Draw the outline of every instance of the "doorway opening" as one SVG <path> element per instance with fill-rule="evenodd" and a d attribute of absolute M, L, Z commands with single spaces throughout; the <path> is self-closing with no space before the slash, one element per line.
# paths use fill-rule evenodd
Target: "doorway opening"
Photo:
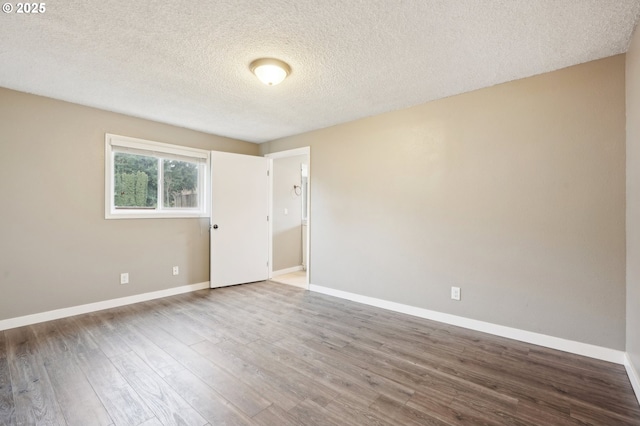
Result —
<path fill-rule="evenodd" d="M 274 281 L 308 289 L 310 273 L 309 239 L 310 231 L 310 148 L 306 147 L 264 155 L 272 161 L 270 179 L 270 216 L 269 237 L 270 243 L 269 278 Z"/>

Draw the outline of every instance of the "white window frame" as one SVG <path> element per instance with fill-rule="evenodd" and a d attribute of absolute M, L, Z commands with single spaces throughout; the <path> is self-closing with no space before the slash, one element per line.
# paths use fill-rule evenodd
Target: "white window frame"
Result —
<path fill-rule="evenodd" d="M 209 186 L 210 152 L 205 150 L 117 135 L 106 133 L 105 138 L 105 219 L 158 218 L 182 218 L 209 217 Z M 185 161 L 191 161 L 199 163 L 198 174 L 198 189 L 199 193 L 197 209 L 181 209 L 164 207 L 163 192 L 163 180 L 161 176 L 161 167 L 159 171 L 157 208 L 153 209 L 116 209 L 114 203 L 115 178 L 114 173 L 114 156 L 116 152 L 128 152 L 163 159 L 179 159 Z"/>

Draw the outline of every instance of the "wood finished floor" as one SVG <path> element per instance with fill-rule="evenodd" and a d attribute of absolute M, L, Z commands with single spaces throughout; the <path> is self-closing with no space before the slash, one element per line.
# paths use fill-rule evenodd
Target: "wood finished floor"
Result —
<path fill-rule="evenodd" d="M 279 284 L 267 282 L 192 293 L 0 332 L 0 425 L 278 425 L 640 425 L 640 410 L 623 367 L 378 309 Z"/>

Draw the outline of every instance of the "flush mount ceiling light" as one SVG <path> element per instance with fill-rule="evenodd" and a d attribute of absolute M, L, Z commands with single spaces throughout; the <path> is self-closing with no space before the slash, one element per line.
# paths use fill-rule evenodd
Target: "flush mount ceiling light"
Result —
<path fill-rule="evenodd" d="M 250 65 L 251 71 L 256 75 L 258 79 L 266 85 L 272 86 L 281 83 L 291 72 L 290 66 L 284 62 L 273 58 L 262 58 L 253 61 Z"/>

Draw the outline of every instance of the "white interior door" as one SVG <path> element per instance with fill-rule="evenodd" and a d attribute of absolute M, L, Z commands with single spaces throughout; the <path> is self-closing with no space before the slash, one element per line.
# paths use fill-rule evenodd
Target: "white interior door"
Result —
<path fill-rule="evenodd" d="M 268 279 L 269 241 L 268 215 L 269 213 L 268 172 L 270 160 L 266 158 L 212 151 L 211 162 L 212 200 L 210 246 L 210 282 L 212 288 L 264 280 Z"/>

